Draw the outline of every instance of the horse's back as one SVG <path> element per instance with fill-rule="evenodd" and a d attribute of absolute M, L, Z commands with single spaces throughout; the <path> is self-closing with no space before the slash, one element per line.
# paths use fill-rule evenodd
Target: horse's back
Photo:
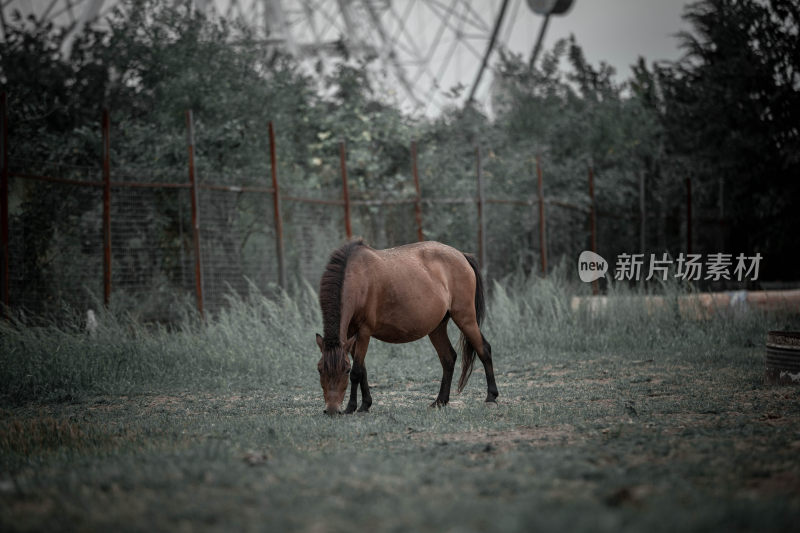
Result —
<path fill-rule="evenodd" d="M 429 334 L 454 306 L 460 309 L 467 305 L 472 306 L 475 288 L 475 276 L 462 252 L 438 242 L 426 241 L 383 250 L 363 249 L 348 263 L 346 282 L 350 296 L 351 311 L 357 329 L 364 329 L 377 338 L 390 342 L 408 342 Z"/>
<path fill-rule="evenodd" d="M 435 241 L 423 241 L 381 250 L 372 250 L 379 256 L 392 261 L 410 261 L 428 263 L 432 261 L 444 262 L 450 264 L 457 264 L 465 261 L 464 254 L 455 248 L 445 244 Z"/>
<path fill-rule="evenodd" d="M 373 250 L 380 261 L 375 264 L 381 271 L 382 282 L 388 284 L 404 283 L 415 284 L 421 289 L 430 289 L 431 285 L 443 288 L 449 294 L 466 285 L 470 296 L 474 291 L 475 280 L 473 272 L 463 253 L 452 247 L 436 241 L 425 241 L 383 250 Z"/>

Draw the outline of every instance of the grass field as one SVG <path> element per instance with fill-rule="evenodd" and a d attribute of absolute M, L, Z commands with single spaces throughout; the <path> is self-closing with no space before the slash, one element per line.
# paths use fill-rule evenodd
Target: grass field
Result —
<path fill-rule="evenodd" d="M 800 389 L 763 384 L 763 343 L 767 329 L 797 327 L 797 317 L 726 313 L 704 321 L 686 321 L 672 308 L 649 314 L 629 298 L 596 317 L 567 310 L 568 289 L 556 280 L 493 287 L 486 333 L 493 345 L 500 397 L 497 408 L 484 407 L 485 379 L 479 364 L 466 390 L 443 409 L 428 409 L 438 390 L 441 367 L 428 341 L 394 347 L 373 341 L 367 360 L 374 400 L 371 413 L 331 418 L 323 415 L 313 337 L 320 321 L 311 290 L 276 301 L 255 296 L 202 324 L 188 316 L 182 326 L 168 330 L 103 313 L 96 336 L 85 335 L 78 321 L 49 327 L 2 325 L 0 448 L 0 530 L 68 530 L 445 531 L 796 530 L 800 511 Z"/>

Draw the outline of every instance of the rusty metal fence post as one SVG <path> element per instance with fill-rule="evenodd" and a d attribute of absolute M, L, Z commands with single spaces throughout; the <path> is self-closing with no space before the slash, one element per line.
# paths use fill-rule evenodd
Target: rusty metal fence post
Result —
<path fill-rule="evenodd" d="M 0 295 L 3 308 L 1 315 L 5 316 L 10 305 L 10 299 L 9 295 L 10 285 L 9 277 L 10 273 L 9 230 L 9 207 L 8 203 L 9 191 L 9 165 L 8 126 L 7 94 L 3 91 L 0 95 L 0 120 L 2 120 L 2 130 L 0 134 L 0 142 L 2 146 L 0 150 L 0 157 L 2 157 L 2 166 L 0 170 L 0 225 L 0 239 L 2 243 L 2 264 L 0 272 L 2 279 L 0 283 Z"/>
<path fill-rule="evenodd" d="M 203 274 L 201 253 L 200 246 L 200 232 L 198 208 L 199 199 L 195 173 L 194 144 L 193 118 L 192 111 L 188 110 L 186 114 L 187 129 L 188 161 L 189 180 L 191 195 L 191 213 L 193 233 L 193 240 L 195 256 L 195 287 L 197 308 L 201 316 L 204 316 L 203 295 Z"/>
<path fill-rule="evenodd" d="M 594 178 L 593 167 L 590 163 L 588 170 L 589 192 L 589 196 L 590 200 L 589 209 L 590 237 L 590 243 L 592 253 L 597 253 L 596 234 L 596 214 L 594 188 Z M 592 291 L 595 296 L 599 293 L 599 283 L 597 279 L 592 282 Z"/>
<path fill-rule="evenodd" d="M 686 177 L 686 228 L 687 250 L 687 254 L 692 254 L 692 202 L 691 179 Z"/>
<path fill-rule="evenodd" d="M 108 109 L 103 109 L 102 116 L 103 158 L 102 164 L 103 182 L 103 273 L 104 299 L 104 304 L 107 308 L 110 304 L 111 288 L 111 219 L 110 210 L 111 194 L 110 171 L 110 118 Z"/>
<path fill-rule="evenodd" d="M 416 192 L 415 201 L 415 219 L 417 230 L 417 237 L 419 242 L 425 241 L 424 237 L 422 223 L 421 198 L 421 191 L 418 173 L 417 158 L 417 146 L 416 141 L 411 141 L 411 153 L 412 173 Z"/>
<path fill-rule="evenodd" d="M 484 213 L 485 202 L 482 172 L 481 155 L 480 146 L 475 146 L 477 182 L 477 204 L 478 226 L 478 253 L 479 261 L 483 276 L 485 277 L 487 272 L 486 247 L 486 233 Z"/>
<path fill-rule="evenodd" d="M 273 209 L 276 239 L 276 251 L 278 263 L 278 274 L 280 287 L 285 290 L 286 288 L 286 280 L 282 221 L 280 205 L 279 187 L 277 175 L 277 161 L 275 135 L 274 131 L 273 122 L 269 120 L 268 127 L 270 149 L 271 171 L 271 175 L 273 194 Z"/>
<path fill-rule="evenodd" d="M 541 166 L 540 157 L 538 154 L 536 158 L 537 184 L 538 206 L 539 225 L 540 247 L 542 273 L 546 278 L 547 272 L 547 245 L 545 221 L 543 186 L 543 180 Z"/>
<path fill-rule="evenodd" d="M 346 161 L 346 144 L 344 140 L 340 142 L 340 162 L 343 190 L 343 195 L 346 236 L 349 241 L 352 237 L 351 216 L 347 170 Z"/>

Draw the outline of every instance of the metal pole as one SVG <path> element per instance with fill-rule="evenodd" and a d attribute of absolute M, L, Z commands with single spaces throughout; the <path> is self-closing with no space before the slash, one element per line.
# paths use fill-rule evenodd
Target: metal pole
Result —
<path fill-rule="evenodd" d="M 543 42 L 543 39 L 547 29 L 551 15 L 548 13 L 545 18 L 542 24 L 533 50 L 531 56 L 529 63 L 529 67 L 533 69 L 540 50 Z"/>
<path fill-rule="evenodd" d="M 644 254 L 645 253 L 646 239 L 646 222 L 645 189 L 645 174 L 643 170 L 639 174 L 639 181 L 640 197 L 639 201 L 640 221 L 640 252 Z"/>
<path fill-rule="evenodd" d="M 111 229 L 110 206 L 111 191 L 110 178 L 110 118 L 108 109 L 103 109 L 102 118 L 103 156 L 102 167 L 104 188 L 103 191 L 103 231 L 104 253 L 103 274 L 104 296 L 104 304 L 107 308 L 110 302 L 111 288 Z"/>
<path fill-rule="evenodd" d="M 478 202 L 477 206 L 478 222 L 478 254 L 481 270 L 485 278 L 487 270 L 486 249 L 486 231 L 484 213 L 484 207 L 485 203 L 481 162 L 481 154 L 480 147 L 476 146 L 475 150 L 476 158 L 477 184 Z"/>
<path fill-rule="evenodd" d="M 278 262 L 278 267 L 279 283 L 282 289 L 286 290 L 286 281 L 284 251 L 282 220 L 280 206 L 279 187 L 277 175 L 277 162 L 275 136 L 274 131 L 273 122 L 269 120 L 268 128 L 270 148 L 271 170 L 271 174 L 273 193 L 273 208 L 276 239 L 276 251 Z"/>
<path fill-rule="evenodd" d="M 9 264 L 10 260 L 9 245 L 9 209 L 8 205 L 9 189 L 9 165 L 8 117 L 7 94 L 3 91 L 0 95 L 0 117 L 2 121 L 2 132 L 0 136 L 2 147 L 0 154 L 2 158 L 2 166 L 0 172 L 0 222 L 1 226 L 0 233 L 0 239 L 2 243 L 2 264 L 0 290 L 3 305 L 2 316 L 6 316 L 10 303 L 9 292 L 10 284 L 9 279 L 10 271 Z"/>
<path fill-rule="evenodd" d="M 350 206 L 346 160 L 346 145 L 345 141 L 340 141 L 340 161 L 343 189 L 343 196 L 345 215 L 345 222 L 346 236 L 348 240 L 352 238 L 352 234 L 350 210 Z"/>
<path fill-rule="evenodd" d="M 381 60 L 384 64 L 388 61 L 393 66 L 396 79 L 417 108 L 424 104 L 414 93 L 413 86 L 406 77 L 406 72 L 398 58 L 398 56 L 394 49 L 397 35 L 392 35 L 383 24 L 381 17 L 376 6 L 370 1 L 366 0 L 362 0 L 362 4 L 370 18 L 372 28 L 379 37 L 383 46 L 379 54 Z M 345 23 L 349 30 L 352 29 L 352 20 L 349 16 L 349 10 L 354 2 L 344 2 L 340 1 L 340 10 L 344 18 Z"/>
<path fill-rule="evenodd" d="M 596 215 L 594 189 L 594 179 L 593 168 L 590 164 L 588 172 L 589 182 L 590 212 L 590 240 L 591 250 L 593 253 L 597 253 L 596 237 Z M 592 282 L 592 290 L 594 295 L 599 294 L 599 284 L 597 279 Z"/>
<path fill-rule="evenodd" d="M 415 203 L 415 218 L 417 229 L 417 237 L 419 242 L 425 241 L 424 237 L 422 225 L 421 198 L 421 191 L 418 173 L 417 160 L 417 146 L 416 141 L 411 141 L 411 153 L 412 173 L 416 192 Z"/>
<path fill-rule="evenodd" d="M 686 198 L 687 206 L 686 217 L 687 215 L 686 223 L 686 227 L 687 235 L 686 233 L 687 243 L 687 254 L 692 254 L 692 207 L 691 184 L 691 179 L 686 177 Z"/>
<path fill-rule="evenodd" d="M 542 171 L 541 170 L 540 156 L 536 155 L 537 185 L 539 220 L 540 246 L 541 263 L 543 276 L 547 276 L 547 246 L 545 220 Z"/>
<path fill-rule="evenodd" d="M 508 6 L 508 0 L 503 0 L 503 1 L 492 32 L 489 43 L 483 57 L 482 62 L 468 97 L 467 102 L 472 102 L 479 86 L 483 74 L 495 45 L 496 39 L 503 22 L 507 6 Z"/>
<path fill-rule="evenodd" d="M 195 284 L 197 308 L 201 316 L 204 316 L 203 293 L 203 272 L 200 245 L 200 231 L 198 211 L 198 188 L 196 183 L 194 153 L 194 142 L 193 119 L 192 110 L 188 110 L 186 113 L 187 129 L 189 181 L 191 190 L 191 213 L 193 233 L 193 240 L 195 256 Z"/>

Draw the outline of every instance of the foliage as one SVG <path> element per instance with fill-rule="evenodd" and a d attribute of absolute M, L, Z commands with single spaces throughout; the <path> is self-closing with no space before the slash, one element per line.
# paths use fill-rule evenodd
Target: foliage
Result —
<path fill-rule="evenodd" d="M 601 215 L 610 213 L 633 216 L 638 202 L 640 173 L 646 173 L 648 180 L 653 180 L 652 160 L 659 154 L 662 133 L 657 114 L 644 105 L 638 93 L 629 91 L 628 83 L 616 83 L 612 67 L 602 63 L 597 67 L 588 64 L 575 37 L 558 41 L 532 70 L 520 56 L 505 55 L 500 80 L 495 90 L 493 104 L 498 113 L 494 123 L 500 131 L 505 158 L 511 160 L 526 158 L 528 163 L 523 172 L 504 172 L 519 177 L 529 190 L 533 156 L 540 156 L 545 178 L 545 196 L 589 208 L 587 169 L 591 166 L 595 175 L 595 197 Z M 567 247 L 550 251 L 571 258 L 588 247 L 588 234 L 576 229 L 585 227 L 585 214 L 552 210 L 547 214 L 558 217 L 549 232 L 549 247 L 556 247 L 562 242 L 570 242 Z M 620 251 L 633 251 L 632 243 L 637 242 L 636 225 L 626 223 L 620 231 L 612 226 L 613 220 L 603 219 L 597 249 L 611 257 Z M 508 192 L 520 194 L 521 183 Z M 656 247 L 667 248 L 666 243 L 655 241 Z M 581 236 L 576 244 L 571 241 L 576 233 Z"/>
<path fill-rule="evenodd" d="M 760 252 L 766 258 L 764 276 L 773 278 L 794 279 L 797 273 L 795 263 L 800 243 L 797 232 L 788 230 L 800 224 L 798 211 L 793 204 L 800 193 L 800 157 L 800 135 L 796 126 L 800 121 L 800 55 L 797 48 L 800 13 L 795 2 L 783 0 L 764 1 L 708 0 L 689 5 L 683 17 L 692 25 L 692 31 L 680 35 L 685 58 L 672 64 L 657 66 L 652 74 L 640 67 L 638 75 L 646 80 L 648 105 L 658 110 L 666 135 L 666 173 L 677 176 L 690 176 L 694 181 L 699 205 L 711 206 L 730 219 L 726 250 Z"/>
<path fill-rule="evenodd" d="M 126 0 L 109 16 L 106 29 L 86 30 L 66 48 L 62 30 L 18 19 L 10 21 L 0 52 L 0 81 L 10 97 L 12 165 L 34 173 L 58 169 L 63 177 L 97 176 L 101 154 L 100 109 L 111 110 L 112 168 L 117 180 L 184 181 L 186 170 L 186 110 L 193 110 L 200 181 L 262 186 L 268 171 L 266 128 L 271 119 L 277 131 L 279 171 L 284 191 L 329 196 L 340 194 L 339 144 L 346 141 L 351 187 L 356 198 L 412 197 L 415 193 L 410 175 L 409 142 L 417 138 L 423 197 L 474 198 L 476 147 L 481 149 L 482 173 L 488 195 L 509 199 L 533 199 L 536 189 L 536 156 L 540 156 L 546 199 L 579 206 L 576 211 L 548 205 L 548 245 L 552 262 L 573 258 L 589 245 L 586 224 L 588 166 L 594 169 L 599 222 L 598 250 L 607 257 L 638 250 L 640 183 L 645 191 L 646 248 L 676 254 L 685 250 L 684 179 L 692 177 L 696 203 L 694 251 L 760 252 L 767 258 L 762 277 L 792 277 L 791 250 L 797 250 L 797 210 L 791 208 L 798 184 L 796 49 L 797 11 L 792 2 L 709 0 L 687 7 L 686 17 L 694 29 L 680 36 L 688 55 L 677 63 L 648 65 L 642 57 L 628 80 L 618 81 L 611 66 L 589 64 L 574 36 L 556 43 L 532 69 L 518 55 L 502 54 L 490 109 L 452 106 L 435 119 L 409 117 L 384 100 L 365 73 L 365 62 L 350 56 L 342 43 L 336 65 L 322 81 L 309 78 L 295 61 L 264 45 L 245 29 L 202 14 L 187 3 Z M 11 192 L 13 227 L 26 228 L 20 270 L 55 294 L 54 276 L 76 277 L 93 250 L 71 267 L 54 262 L 60 251 L 86 248 L 80 233 L 94 231 L 90 214 L 100 212 L 100 197 L 87 191 L 62 202 L 63 191 L 19 180 Z M 533 207 L 491 204 L 484 211 L 490 228 L 489 271 L 493 279 L 537 271 L 539 240 Z M 477 225 L 472 203 L 424 205 L 423 220 L 425 236 L 475 252 Z M 409 210 L 370 206 L 358 212 L 378 245 L 398 245 L 411 238 Z M 157 242 L 187 247 L 179 228 L 189 227 L 187 210 L 166 196 L 145 207 Z M 269 222 L 255 219 L 252 202 L 239 202 L 240 211 L 215 232 L 224 239 L 236 229 L 269 237 Z M 287 231 L 295 238 L 328 243 L 334 230 L 288 220 Z M 244 263 L 257 264 L 263 249 L 225 241 L 218 249 L 248 251 Z M 705 220 L 721 218 L 730 225 L 709 232 Z M 290 264 L 300 263 L 300 251 L 288 249 Z M 301 217 L 288 206 L 285 215 Z"/>

